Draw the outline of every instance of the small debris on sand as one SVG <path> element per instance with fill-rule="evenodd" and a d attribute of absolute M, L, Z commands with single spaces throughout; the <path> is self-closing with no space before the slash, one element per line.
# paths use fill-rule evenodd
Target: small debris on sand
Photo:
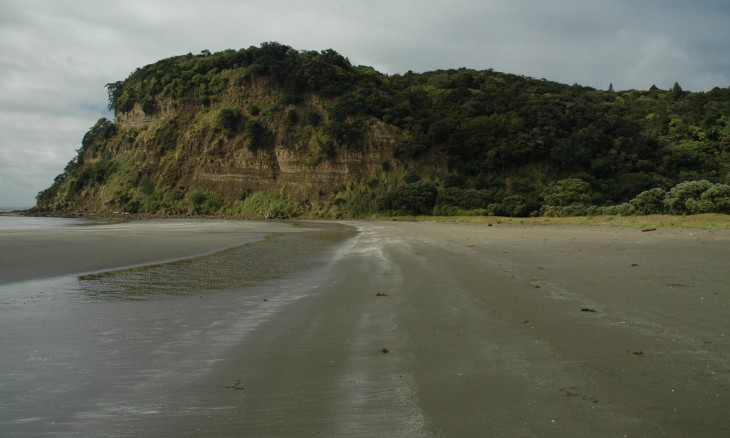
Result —
<path fill-rule="evenodd" d="M 596 313 L 597 311 L 596 309 L 590 308 L 581 308 L 581 311 L 584 312 Z"/>
<path fill-rule="evenodd" d="M 222 385 L 218 385 L 219 388 L 229 389 L 238 390 L 243 390 L 244 388 L 242 385 L 242 384 L 241 380 L 237 380 L 237 382 L 231 385 L 227 385 L 223 386 Z"/>
<path fill-rule="evenodd" d="M 387 297 L 388 295 L 388 294 L 383 292 L 380 292 L 376 293 L 376 296 L 379 297 Z"/>
<path fill-rule="evenodd" d="M 640 351 L 633 351 L 632 354 L 638 357 L 640 357 L 644 356 L 644 352 L 639 350 Z"/>
<path fill-rule="evenodd" d="M 640 230 L 643 232 L 648 232 L 655 231 L 658 229 L 654 228 L 648 228 Z"/>
<path fill-rule="evenodd" d="M 381 351 L 383 354 L 387 354 L 391 351 L 388 348 L 384 347 L 381 350 Z"/>

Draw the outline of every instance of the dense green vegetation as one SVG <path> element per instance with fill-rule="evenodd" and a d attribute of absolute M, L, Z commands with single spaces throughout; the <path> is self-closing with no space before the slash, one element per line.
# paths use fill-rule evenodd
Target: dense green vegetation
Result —
<path fill-rule="evenodd" d="M 264 214 L 264 206 L 244 203 L 251 190 L 243 186 L 235 195 L 197 187 L 185 178 L 194 166 L 230 161 L 239 148 L 262 153 L 278 148 L 290 148 L 312 167 L 334 160 L 343 152 L 363 150 L 373 136 L 374 122 L 393 129 L 391 156 L 368 181 L 352 180 L 344 188 L 324 187 L 317 209 L 343 215 L 364 214 L 379 211 L 396 214 L 489 215 L 523 216 L 538 215 L 730 213 L 730 88 L 716 88 L 708 92 L 686 92 L 677 84 L 670 90 L 605 91 L 492 71 L 454 70 L 386 76 L 368 67 L 354 66 L 336 51 L 299 51 L 277 43 L 264 43 L 260 47 L 173 57 L 136 70 L 126 80 L 107 85 L 110 109 L 120 116 L 139 110 L 150 116 L 166 111 L 173 114 L 158 124 L 136 130 L 102 119 L 84 136 L 79 153 L 50 188 L 38 195 L 38 207 L 60 210 L 82 209 L 91 197 L 104 208 L 138 212 L 184 214 Z M 277 215 L 288 216 L 313 209 L 283 189 L 260 198 L 277 205 Z M 434 173 L 428 163 L 445 162 L 448 174 Z"/>

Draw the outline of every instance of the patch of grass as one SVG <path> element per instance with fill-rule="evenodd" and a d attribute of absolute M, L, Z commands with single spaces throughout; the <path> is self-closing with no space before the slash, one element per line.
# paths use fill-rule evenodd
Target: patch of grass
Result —
<path fill-rule="evenodd" d="M 237 201 L 232 208 L 232 213 L 238 215 L 249 218 L 259 218 L 285 219 L 298 216 L 298 212 L 295 204 L 287 199 L 285 196 L 277 193 L 255 192 L 242 201 Z"/>
<path fill-rule="evenodd" d="M 642 228 L 690 228 L 713 229 L 730 229 L 730 215 L 720 214 L 704 214 L 683 216 L 661 215 L 635 216 L 592 216 L 570 217 L 548 217 L 518 218 L 491 216 L 393 216 L 378 214 L 368 217 L 373 220 L 444 222 L 473 223 L 497 223 L 535 225 L 574 225 Z"/>

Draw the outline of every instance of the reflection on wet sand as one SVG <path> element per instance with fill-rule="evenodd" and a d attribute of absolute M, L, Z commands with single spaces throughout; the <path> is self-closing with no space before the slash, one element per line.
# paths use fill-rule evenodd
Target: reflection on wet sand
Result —
<path fill-rule="evenodd" d="M 205 256 L 166 263 L 83 275 L 79 277 L 79 284 L 82 291 L 90 297 L 128 299 L 150 299 L 160 295 L 180 295 L 245 286 L 254 282 L 274 279 L 308 270 L 320 263 L 327 250 L 335 243 L 347 237 L 348 231 L 326 231 L 322 232 L 295 233 L 271 236 L 264 241 L 253 242 Z"/>

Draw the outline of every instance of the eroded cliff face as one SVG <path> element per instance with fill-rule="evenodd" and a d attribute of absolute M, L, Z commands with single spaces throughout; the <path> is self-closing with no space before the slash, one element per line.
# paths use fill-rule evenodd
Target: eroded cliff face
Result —
<path fill-rule="evenodd" d="M 189 194 L 195 190 L 216 201 L 218 209 L 235 213 L 234 204 L 257 192 L 276 194 L 295 204 L 300 212 L 325 212 L 329 215 L 346 216 L 353 207 L 339 208 L 354 199 L 362 205 L 354 207 L 362 212 L 374 209 L 376 199 L 393 188 L 403 184 L 406 173 L 417 174 L 427 180 L 437 182 L 447 175 L 446 160 L 432 152 L 418 159 L 405 161 L 393 158 L 393 147 L 402 134 L 398 128 L 373 118 L 350 118 L 339 121 L 331 120 L 328 110 L 337 100 L 325 100 L 313 94 L 298 105 L 279 105 L 276 90 L 257 80 L 243 93 L 232 94 L 211 105 L 189 105 L 169 99 L 157 102 L 155 112 L 145 113 L 138 104 L 130 111 L 117 114 L 113 124 L 104 125 L 106 130 L 92 128 L 76 160 L 54 187 L 56 192 L 41 207 L 54 211 L 102 214 L 127 211 L 157 214 L 185 214 L 193 211 Z M 346 134 L 337 134 L 333 128 L 335 124 Z"/>
<path fill-rule="evenodd" d="M 328 202 L 334 193 L 351 184 L 358 184 L 386 178 L 386 173 L 399 174 L 410 168 L 417 168 L 426 175 L 443 177 L 447 172 L 442 162 L 425 159 L 418 163 L 403 164 L 392 157 L 393 144 L 399 133 L 396 129 L 377 121 L 371 121 L 360 145 L 354 150 L 345 145 L 338 145 L 332 156 L 314 165 L 306 150 L 298 150 L 285 145 L 283 139 L 278 138 L 271 149 L 254 151 L 234 146 L 231 153 L 222 158 L 213 158 L 196 168 L 192 180 L 193 185 L 206 188 L 227 196 L 234 196 L 243 190 L 256 191 L 281 191 L 295 201 L 315 201 Z"/>

